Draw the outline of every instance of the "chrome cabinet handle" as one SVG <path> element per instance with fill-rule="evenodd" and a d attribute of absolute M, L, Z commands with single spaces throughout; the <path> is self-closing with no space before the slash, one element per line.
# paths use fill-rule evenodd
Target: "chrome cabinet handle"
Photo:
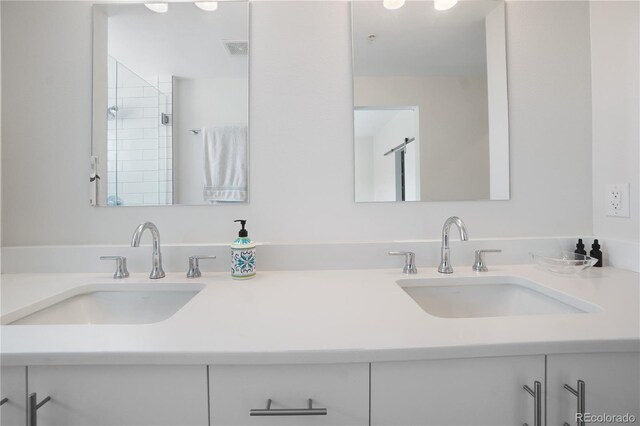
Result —
<path fill-rule="evenodd" d="M 5 403 L 9 401 L 9 399 L 7 398 L 2 398 L 0 401 L 0 406 L 4 405 Z"/>
<path fill-rule="evenodd" d="M 100 260 L 116 260 L 116 270 L 113 276 L 114 279 L 120 279 L 128 277 L 130 275 L 127 269 L 127 262 L 126 257 L 122 256 L 100 256 Z"/>
<path fill-rule="evenodd" d="M 532 390 L 528 385 L 524 385 L 522 388 L 534 398 L 534 426 L 542 426 L 542 401 L 541 382 L 537 381 L 534 381 L 534 389 Z M 524 426 L 525 425 L 529 426 L 525 422 Z"/>
<path fill-rule="evenodd" d="M 577 390 L 573 388 L 567 384 L 564 384 L 564 388 L 577 398 L 577 414 L 576 419 L 577 426 L 584 426 L 585 424 L 584 420 L 585 408 L 585 382 L 582 380 L 577 380 Z"/>
<path fill-rule="evenodd" d="M 408 274 L 417 274 L 417 269 L 415 265 L 415 253 L 408 251 L 402 251 L 398 252 L 388 252 L 389 255 L 405 255 L 405 264 L 403 268 L 403 273 Z"/>
<path fill-rule="evenodd" d="M 201 277 L 201 272 L 199 269 L 199 260 L 204 259 L 216 259 L 216 256 L 204 255 L 195 255 L 189 257 L 189 268 L 187 274 L 187 278 L 196 278 Z"/>
<path fill-rule="evenodd" d="M 472 269 L 477 272 L 486 272 L 488 271 L 484 257 L 484 253 L 498 253 L 503 251 L 499 249 L 489 249 L 485 250 L 475 250 L 475 260 Z"/>
<path fill-rule="evenodd" d="M 267 399 L 267 405 L 265 409 L 250 409 L 249 416 L 298 416 L 321 415 L 327 415 L 327 408 L 314 408 L 312 403 L 312 399 L 308 399 L 308 408 L 280 409 L 271 409 L 272 399 Z"/>
<path fill-rule="evenodd" d="M 27 426 L 37 426 L 37 410 L 52 399 L 48 396 L 38 403 L 37 401 L 37 397 L 36 393 L 32 393 L 28 395 L 27 414 Z"/>

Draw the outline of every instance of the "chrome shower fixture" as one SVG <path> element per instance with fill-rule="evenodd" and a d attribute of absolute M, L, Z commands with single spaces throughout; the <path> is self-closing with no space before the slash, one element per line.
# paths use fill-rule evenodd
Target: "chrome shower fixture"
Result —
<path fill-rule="evenodd" d="M 113 106 L 108 107 L 107 112 L 107 119 L 108 121 L 112 121 L 116 119 L 116 114 L 119 108 L 115 105 Z"/>

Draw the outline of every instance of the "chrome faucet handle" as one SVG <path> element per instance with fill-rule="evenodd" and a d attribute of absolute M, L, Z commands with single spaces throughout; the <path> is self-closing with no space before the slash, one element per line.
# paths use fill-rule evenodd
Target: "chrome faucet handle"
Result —
<path fill-rule="evenodd" d="M 202 276 L 201 272 L 199 268 L 199 260 L 204 259 L 216 259 L 216 256 L 206 255 L 195 255 L 189 257 L 189 268 L 187 274 L 187 278 L 197 278 Z"/>
<path fill-rule="evenodd" d="M 415 253 L 408 251 L 406 252 L 403 251 L 399 252 L 388 252 L 389 255 L 405 255 L 405 264 L 403 268 L 403 273 L 408 274 L 417 274 L 417 269 L 415 265 Z"/>
<path fill-rule="evenodd" d="M 120 279 L 128 277 L 130 275 L 127 269 L 127 262 L 126 257 L 122 256 L 100 256 L 100 260 L 116 260 L 116 270 L 113 276 L 114 279 Z"/>
<path fill-rule="evenodd" d="M 489 249 L 485 250 L 475 250 L 475 260 L 472 269 L 477 272 L 487 272 L 488 270 L 484 258 L 484 253 L 497 253 L 502 252 L 502 250 L 496 249 Z"/>

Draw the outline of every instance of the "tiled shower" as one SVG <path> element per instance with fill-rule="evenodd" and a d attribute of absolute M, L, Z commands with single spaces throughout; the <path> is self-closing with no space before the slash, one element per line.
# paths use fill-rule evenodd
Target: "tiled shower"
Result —
<path fill-rule="evenodd" d="M 173 204 L 172 129 L 172 99 L 172 76 L 155 76 L 144 78 L 138 75 L 112 57 L 108 58 L 108 74 L 107 137 L 108 141 L 107 156 L 108 183 L 107 190 L 107 205 L 125 205 L 123 206 Z"/>

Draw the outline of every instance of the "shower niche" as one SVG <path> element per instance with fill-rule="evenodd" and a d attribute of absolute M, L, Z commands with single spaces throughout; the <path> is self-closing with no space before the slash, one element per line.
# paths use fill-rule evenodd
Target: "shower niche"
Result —
<path fill-rule="evenodd" d="M 157 13 L 141 4 L 110 4 L 94 5 L 93 70 L 93 110 L 92 165 L 90 176 L 91 204 L 101 206 L 156 206 L 234 203 L 247 201 L 248 174 L 247 165 L 248 139 L 248 28 L 249 3 L 242 1 L 219 2 L 216 10 L 202 10 L 193 3 L 169 3 L 166 13 Z"/>

